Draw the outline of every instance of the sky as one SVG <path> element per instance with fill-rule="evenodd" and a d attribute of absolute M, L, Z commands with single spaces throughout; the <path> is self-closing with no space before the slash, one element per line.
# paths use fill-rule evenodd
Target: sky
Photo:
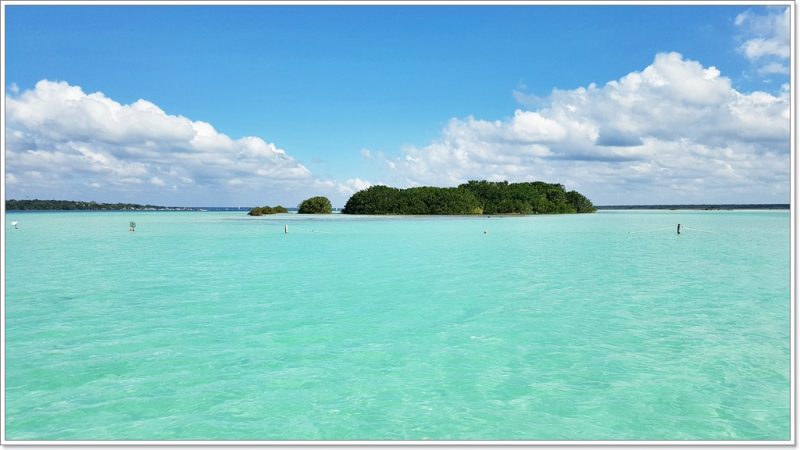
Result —
<path fill-rule="evenodd" d="M 567 5 L 325 6 L 5 5 L 5 197 L 132 202 L 174 206 L 214 206 L 295 205 L 309 196 L 324 195 L 339 207 L 355 192 L 375 184 L 397 186 L 455 186 L 471 179 L 553 182 L 583 193 L 596 204 L 788 203 L 790 198 L 790 6 Z"/>

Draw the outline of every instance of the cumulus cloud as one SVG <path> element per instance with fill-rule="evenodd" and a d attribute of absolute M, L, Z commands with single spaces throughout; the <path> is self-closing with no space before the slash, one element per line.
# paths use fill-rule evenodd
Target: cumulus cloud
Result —
<path fill-rule="evenodd" d="M 372 186 L 371 182 L 357 178 L 347 179 L 345 182 L 339 182 L 332 180 L 314 180 L 313 184 L 315 188 L 328 192 L 331 192 L 339 195 L 341 199 L 345 200 L 354 193 Z"/>
<path fill-rule="evenodd" d="M 561 182 L 584 191 L 600 203 L 619 203 L 669 201 L 738 201 L 737 193 L 753 199 L 789 200 L 789 93 L 787 85 L 777 96 L 758 91 L 747 93 L 738 92 L 719 70 L 684 58 L 678 53 L 657 54 L 650 66 L 599 87 L 594 84 L 572 90 L 554 90 L 540 109 L 533 111 L 517 110 L 512 117 L 497 122 L 473 118 L 451 119 L 438 139 L 426 146 L 405 148 L 402 155 L 385 161 L 390 171 L 408 184 L 452 185 L 472 179 L 507 180 L 515 181 L 538 180 Z"/>
<path fill-rule="evenodd" d="M 6 108 L 7 120 L 6 181 L 14 187 L 10 195 L 45 192 L 71 198 L 80 196 L 76 186 L 87 186 L 85 180 L 90 177 L 93 188 L 102 185 L 105 191 L 113 193 L 153 193 L 147 198 L 164 199 L 163 192 L 189 187 L 195 199 L 205 195 L 208 202 L 242 201 L 242 192 L 236 193 L 231 189 L 247 189 L 256 194 L 272 191 L 284 192 L 297 191 L 312 184 L 313 177 L 309 170 L 274 144 L 252 136 L 234 139 L 218 131 L 209 123 L 168 114 L 150 101 L 139 100 L 125 106 L 100 92 L 85 93 L 81 87 L 62 82 L 42 80 L 32 89 L 8 95 Z"/>
<path fill-rule="evenodd" d="M 735 19 L 734 23 L 740 30 L 742 42 L 738 49 L 747 59 L 759 67 L 758 72 L 763 75 L 768 74 L 788 74 L 788 69 L 783 63 L 790 58 L 790 26 L 791 14 L 789 6 L 778 8 L 768 8 L 759 12 L 749 10 L 738 15 Z"/>
<path fill-rule="evenodd" d="M 354 192 L 360 191 L 368 188 L 373 184 L 368 181 L 357 178 L 352 178 L 354 179 L 349 179 L 343 184 Z"/>

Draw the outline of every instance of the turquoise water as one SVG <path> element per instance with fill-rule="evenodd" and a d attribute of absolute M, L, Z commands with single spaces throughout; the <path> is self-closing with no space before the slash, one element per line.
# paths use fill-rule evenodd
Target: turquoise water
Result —
<path fill-rule="evenodd" d="M 17 440 L 788 440 L 790 436 L 790 220 L 789 211 L 604 211 L 585 216 L 391 218 L 287 215 L 251 218 L 241 213 L 188 212 L 8 213 L 6 217 L 6 439 Z M 692 228 L 677 236 L 674 224 Z M 139 224 L 134 234 L 127 230 L 131 219 Z"/>

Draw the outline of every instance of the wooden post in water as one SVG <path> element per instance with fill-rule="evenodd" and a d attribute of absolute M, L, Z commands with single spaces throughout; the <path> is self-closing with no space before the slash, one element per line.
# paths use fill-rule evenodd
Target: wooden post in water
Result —
<path fill-rule="evenodd" d="M 681 224 L 678 224 L 677 227 L 677 233 L 678 235 L 681 234 Z"/>

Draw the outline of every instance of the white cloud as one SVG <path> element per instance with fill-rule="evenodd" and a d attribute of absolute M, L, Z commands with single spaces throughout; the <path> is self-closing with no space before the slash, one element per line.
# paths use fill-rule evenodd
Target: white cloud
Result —
<path fill-rule="evenodd" d="M 788 65 L 782 63 L 776 62 L 772 62 L 764 65 L 758 69 L 758 73 L 762 75 L 778 74 L 787 75 L 789 74 L 789 69 Z"/>
<path fill-rule="evenodd" d="M 788 42 L 781 42 L 771 39 L 756 38 L 750 40 L 743 44 L 741 48 L 745 55 L 751 60 L 759 59 L 765 56 L 776 56 L 784 58 L 788 58 L 789 50 Z"/>
<path fill-rule="evenodd" d="M 742 42 L 738 49 L 749 61 L 759 67 L 758 72 L 763 75 L 768 74 L 788 74 L 788 68 L 783 63 L 788 61 L 790 54 L 790 26 L 791 14 L 789 6 L 779 8 L 766 8 L 759 13 L 749 10 L 738 15 L 733 23 L 740 29 Z"/>
<path fill-rule="evenodd" d="M 408 184 L 452 185 L 472 179 L 509 180 L 513 181 L 540 180 L 565 183 L 571 188 L 579 188 L 599 203 L 629 203 L 633 201 L 682 201 L 668 196 L 672 192 L 688 201 L 710 201 L 739 193 L 753 197 L 788 199 L 789 179 L 789 96 L 786 88 L 777 96 L 762 92 L 741 93 L 733 88 L 730 80 L 713 67 L 705 67 L 676 53 L 664 53 L 656 56 L 653 63 L 640 72 L 634 72 L 600 87 L 593 84 L 572 90 L 555 90 L 537 111 L 516 111 L 512 117 L 501 121 L 489 121 L 472 118 L 452 119 L 443 130 L 440 138 L 426 146 L 406 148 L 401 156 L 387 160 L 387 166 L 401 182 Z"/>
<path fill-rule="evenodd" d="M 363 180 L 359 178 L 354 178 L 352 179 L 348 179 L 344 184 L 350 188 L 355 192 L 363 190 L 368 188 L 372 185 L 369 181 Z"/>
<path fill-rule="evenodd" d="M 231 187 L 246 186 L 255 198 L 267 191 L 278 191 L 295 198 L 302 197 L 314 180 L 311 172 L 282 149 L 258 137 L 248 136 L 236 140 L 219 132 L 209 123 L 167 113 L 151 102 L 141 99 L 127 105 L 119 103 L 100 92 L 86 93 L 79 87 L 67 83 L 42 80 L 32 89 L 14 93 L 13 88 L 7 99 L 7 179 L 15 186 L 10 196 L 43 193 L 70 198 L 80 197 L 87 177 L 92 177 L 94 184 L 102 185 L 109 197 L 120 199 L 133 192 L 141 198 L 164 199 L 163 186 L 175 186 L 176 191 L 184 190 L 186 201 L 199 198 L 218 203 L 237 204 L 242 201 L 240 189 L 232 191 Z M 47 174 L 37 178 L 31 174 Z"/>
<path fill-rule="evenodd" d="M 349 196 L 356 192 L 368 188 L 373 184 L 368 181 L 357 178 L 351 178 L 342 183 L 331 180 L 314 180 L 313 186 L 318 189 L 330 192 L 334 192 L 338 193 L 338 200 L 344 203 Z"/>

